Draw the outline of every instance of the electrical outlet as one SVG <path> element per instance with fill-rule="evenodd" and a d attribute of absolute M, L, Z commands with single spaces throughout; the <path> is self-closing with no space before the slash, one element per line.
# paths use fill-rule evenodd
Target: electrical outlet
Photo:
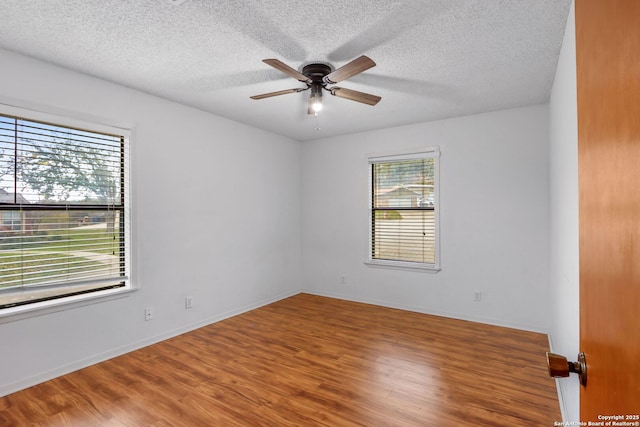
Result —
<path fill-rule="evenodd" d="M 478 302 L 482 300 L 482 292 L 480 291 L 474 291 L 474 301 Z"/>
<path fill-rule="evenodd" d="M 341 275 L 341 284 L 347 284 L 347 277 L 345 275 Z"/>
<path fill-rule="evenodd" d="M 152 320 L 153 317 L 152 308 L 145 308 L 145 321 L 149 321 Z"/>
<path fill-rule="evenodd" d="M 192 302 L 192 298 L 191 296 L 187 296 L 186 298 L 185 296 L 185 308 L 188 309 L 192 308 L 193 306 Z"/>

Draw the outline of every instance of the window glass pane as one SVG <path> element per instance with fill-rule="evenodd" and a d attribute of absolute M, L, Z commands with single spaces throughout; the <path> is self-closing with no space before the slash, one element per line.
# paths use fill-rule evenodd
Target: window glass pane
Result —
<path fill-rule="evenodd" d="M 119 216 L 121 212 L 105 211 L 32 211 L 25 211 L 3 211 L 4 215 L 19 216 L 18 226 L 10 229 L 3 225 L 0 235 L 0 287 L 17 286 L 32 286 L 55 282 L 72 282 L 81 279 L 96 279 L 120 276 L 120 258 L 124 248 L 123 236 L 120 232 Z"/>
<path fill-rule="evenodd" d="M 376 218 L 373 230 L 373 259 L 380 259 L 431 263 L 435 263 L 435 219 L 434 210 L 405 210 L 395 211 L 383 210 L 375 212 Z"/>
<path fill-rule="evenodd" d="M 102 204 L 119 204 L 121 184 L 121 150 L 119 137 L 71 129 L 45 124 L 19 120 L 17 128 L 17 174 L 18 190 L 21 195 L 31 202 L 47 203 Z"/>
<path fill-rule="evenodd" d="M 374 207 L 409 207 L 433 204 L 434 192 L 434 158 L 426 158 L 428 159 L 409 160 L 394 162 L 374 163 L 374 190 L 373 199 Z"/>

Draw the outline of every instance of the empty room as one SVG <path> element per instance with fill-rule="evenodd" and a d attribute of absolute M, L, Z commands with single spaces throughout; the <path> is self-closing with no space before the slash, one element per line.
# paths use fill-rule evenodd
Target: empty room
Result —
<path fill-rule="evenodd" d="M 372 0 L 328 0 L 324 2 L 188 0 L 5 0 L 0 13 L 0 426 L 467 426 L 640 425 L 640 319 L 640 280 L 635 247 L 640 238 L 640 179 L 636 172 L 640 149 L 640 56 L 640 3 L 630 0 Z"/>

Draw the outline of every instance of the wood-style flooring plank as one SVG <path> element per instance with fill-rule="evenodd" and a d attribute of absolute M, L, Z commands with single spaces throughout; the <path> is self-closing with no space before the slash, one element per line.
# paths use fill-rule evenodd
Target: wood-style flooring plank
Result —
<path fill-rule="evenodd" d="M 547 374 L 545 356 L 548 346 L 546 335 L 305 294 L 295 296 L 35 386 L 0 399 L 0 425 L 5 426 L 333 426 L 544 426 L 561 420 L 554 381 Z"/>

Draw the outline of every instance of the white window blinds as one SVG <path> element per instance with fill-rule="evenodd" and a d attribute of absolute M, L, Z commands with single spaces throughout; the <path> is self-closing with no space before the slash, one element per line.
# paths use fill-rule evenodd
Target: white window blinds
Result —
<path fill-rule="evenodd" d="M 437 262 L 437 178 L 437 151 L 370 159 L 370 225 L 370 259 L 424 264 L 436 266 Z"/>
<path fill-rule="evenodd" d="M 0 308 L 4 308 L 72 295 L 125 286 L 129 275 L 128 220 L 128 141 L 125 135 L 113 134 L 83 130 L 11 116 L 0 115 Z"/>

